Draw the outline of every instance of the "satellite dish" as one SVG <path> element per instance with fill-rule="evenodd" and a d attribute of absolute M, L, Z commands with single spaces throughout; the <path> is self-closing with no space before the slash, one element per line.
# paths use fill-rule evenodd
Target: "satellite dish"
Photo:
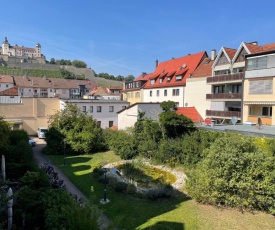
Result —
<path fill-rule="evenodd" d="M 231 122 L 234 126 L 236 124 L 238 120 L 236 116 L 234 116 L 231 118 Z"/>

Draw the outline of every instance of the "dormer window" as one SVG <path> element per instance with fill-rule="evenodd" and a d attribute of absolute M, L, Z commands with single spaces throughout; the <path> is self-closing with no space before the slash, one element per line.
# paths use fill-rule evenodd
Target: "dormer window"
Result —
<path fill-rule="evenodd" d="M 154 85 L 155 83 L 155 79 L 152 79 L 150 82 L 151 85 Z"/>
<path fill-rule="evenodd" d="M 168 84 L 171 80 L 171 77 L 168 77 L 167 80 Z"/>
<path fill-rule="evenodd" d="M 160 78 L 159 83 L 161 84 L 163 82 L 163 78 Z"/>
<path fill-rule="evenodd" d="M 176 76 L 176 81 L 178 82 L 182 80 L 182 75 L 178 75 L 180 76 Z"/>

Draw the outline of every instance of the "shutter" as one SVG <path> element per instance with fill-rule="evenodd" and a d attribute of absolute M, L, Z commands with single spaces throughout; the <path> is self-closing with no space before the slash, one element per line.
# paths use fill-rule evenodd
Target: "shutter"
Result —
<path fill-rule="evenodd" d="M 268 80 L 264 80 L 252 81 L 249 82 L 249 94 L 272 94 L 272 79 Z"/>

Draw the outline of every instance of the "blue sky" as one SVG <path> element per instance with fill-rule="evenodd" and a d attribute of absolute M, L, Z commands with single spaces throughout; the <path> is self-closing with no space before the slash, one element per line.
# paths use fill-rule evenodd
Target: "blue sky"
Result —
<path fill-rule="evenodd" d="M 47 0 L 8 0 L 2 3 L 0 18 L 0 43 L 7 37 L 11 46 L 16 44 L 34 48 L 38 41 L 42 47 L 42 52 L 49 61 L 51 57 L 58 59 L 82 60 L 97 73 L 105 72 L 115 76 L 120 75 L 127 76 L 131 74 L 137 77 L 143 72 L 149 73 L 154 71 L 156 58 L 160 62 L 202 51 L 207 51 L 209 55 L 212 49 L 220 50 L 222 46 L 237 49 L 242 41 L 249 42 L 258 41 L 260 45 L 275 42 L 275 0 L 250 1 L 244 0 L 218 1 L 214 0 L 204 1 L 195 0 L 191 1 L 177 0 L 141 0 L 137 1 L 113 0 Z"/>

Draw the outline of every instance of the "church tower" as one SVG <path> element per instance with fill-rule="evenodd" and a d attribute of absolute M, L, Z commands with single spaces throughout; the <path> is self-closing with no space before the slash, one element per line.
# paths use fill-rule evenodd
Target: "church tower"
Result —
<path fill-rule="evenodd" d="M 5 54 L 7 54 L 8 56 L 9 52 L 9 49 L 10 45 L 7 39 L 7 37 L 5 37 L 5 39 L 2 44 L 2 52 L 0 53 Z"/>
<path fill-rule="evenodd" d="M 36 49 L 36 57 L 41 57 L 41 46 L 38 42 L 36 45 L 35 51 Z"/>

